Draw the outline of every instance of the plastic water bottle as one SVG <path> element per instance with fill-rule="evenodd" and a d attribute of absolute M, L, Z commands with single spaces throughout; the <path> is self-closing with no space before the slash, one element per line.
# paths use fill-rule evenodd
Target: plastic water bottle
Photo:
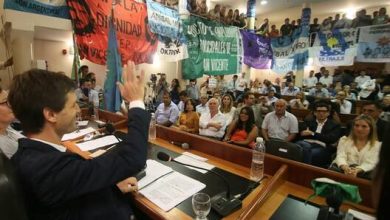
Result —
<path fill-rule="evenodd" d="M 156 138 L 156 122 L 155 115 L 153 112 L 151 115 L 151 119 L 149 129 L 149 140 L 155 140 Z"/>
<path fill-rule="evenodd" d="M 252 161 L 250 175 L 250 179 L 254 181 L 258 181 L 261 180 L 264 174 L 264 161 L 265 151 L 265 147 L 264 143 L 263 138 L 259 137 L 257 138 L 256 139 L 256 144 L 254 150 L 253 148 Z"/>

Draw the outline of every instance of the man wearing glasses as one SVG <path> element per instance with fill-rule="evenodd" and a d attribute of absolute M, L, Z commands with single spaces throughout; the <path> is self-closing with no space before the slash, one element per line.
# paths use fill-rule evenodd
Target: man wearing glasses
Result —
<path fill-rule="evenodd" d="M 15 119 L 15 117 L 11 109 L 8 104 L 7 97 L 8 99 L 8 92 L 7 92 L 0 87 L 0 150 L 9 158 L 11 158 L 17 150 L 18 144 L 17 139 L 24 137 L 19 132 L 13 129 L 10 125 Z"/>
<path fill-rule="evenodd" d="M 305 120 L 303 126 L 300 126 L 300 135 L 303 140 L 298 141 L 297 144 L 303 148 L 304 156 L 304 162 L 313 165 L 325 167 L 330 164 L 332 154 L 336 152 L 336 148 L 332 145 L 337 142 L 340 137 L 341 133 L 341 129 L 339 124 L 329 117 L 331 108 L 327 103 L 321 102 L 315 103 L 314 113 L 314 117 L 310 117 L 310 119 Z"/>

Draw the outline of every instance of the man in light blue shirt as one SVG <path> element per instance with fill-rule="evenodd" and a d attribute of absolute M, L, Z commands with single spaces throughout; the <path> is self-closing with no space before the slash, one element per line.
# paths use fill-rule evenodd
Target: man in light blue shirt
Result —
<path fill-rule="evenodd" d="M 309 95 L 312 96 L 322 98 L 327 98 L 329 97 L 329 93 L 327 89 L 323 88 L 323 84 L 321 82 L 317 82 L 319 83 L 316 83 L 316 87 L 311 89 L 310 88 Z"/>
<path fill-rule="evenodd" d="M 171 100 L 171 98 L 168 92 L 164 92 L 163 97 L 162 95 L 163 101 L 157 108 L 156 112 L 155 112 L 157 124 L 169 127 L 177 121 L 179 114 L 179 110 L 176 104 L 174 104 Z"/>

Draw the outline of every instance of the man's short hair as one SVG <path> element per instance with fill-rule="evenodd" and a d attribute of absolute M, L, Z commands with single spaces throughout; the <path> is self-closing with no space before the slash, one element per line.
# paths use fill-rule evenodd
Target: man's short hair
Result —
<path fill-rule="evenodd" d="M 382 108 L 382 106 L 380 102 L 376 101 L 366 101 L 365 103 L 364 101 L 362 107 L 370 105 L 374 105 L 377 109 L 381 110 Z"/>
<path fill-rule="evenodd" d="M 318 110 L 316 109 L 322 107 L 323 107 L 327 109 L 327 111 L 330 111 L 331 110 L 331 106 L 327 103 L 323 101 L 319 101 L 315 103 L 314 106 L 314 111 Z"/>
<path fill-rule="evenodd" d="M 21 74 L 15 76 L 11 84 L 9 96 L 8 95 L 9 102 L 15 115 L 20 120 L 24 133 L 36 133 L 40 132 L 44 125 L 45 121 L 43 113 L 43 108 L 48 108 L 56 112 L 60 112 L 64 107 L 67 100 L 67 94 L 75 89 L 75 83 L 68 77 L 62 74 L 44 70 L 32 69 Z"/>
<path fill-rule="evenodd" d="M 184 90 L 180 92 L 179 95 L 180 96 L 188 97 L 186 96 L 188 96 L 186 90 L 185 92 Z"/>
<path fill-rule="evenodd" d="M 254 95 L 254 93 L 250 92 L 246 92 L 245 94 L 244 92 L 243 98 L 244 100 L 249 98 L 250 95 Z"/>

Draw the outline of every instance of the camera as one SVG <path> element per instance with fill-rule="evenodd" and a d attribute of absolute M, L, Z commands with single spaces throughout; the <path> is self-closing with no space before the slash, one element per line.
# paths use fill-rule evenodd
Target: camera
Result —
<path fill-rule="evenodd" d="M 150 81 L 155 82 L 157 81 L 157 77 L 156 74 L 151 74 L 150 79 Z"/>

